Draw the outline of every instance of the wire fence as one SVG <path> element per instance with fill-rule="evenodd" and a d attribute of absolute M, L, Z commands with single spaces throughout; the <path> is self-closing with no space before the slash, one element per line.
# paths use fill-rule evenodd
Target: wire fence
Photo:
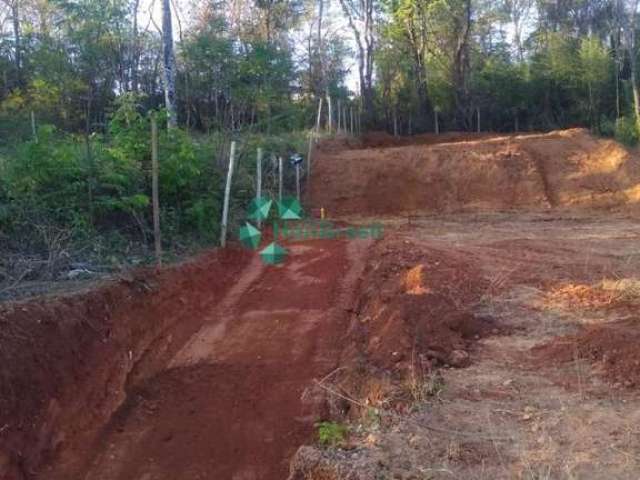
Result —
<path fill-rule="evenodd" d="M 225 224 L 231 238 L 236 237 L 240 224 L 245 220 L 248 203 L 256 196 L 258 189 L 263 197 L 278 198 L 281 192 L 286 196 L 296 196 L 302 201 L 311 175 L 316 142 L 323 137 L 339 134 L 356 135 L 359 130 L 359 122 L 345 112 L 337 118 L 330 119 L 325 108 L 326 130 L 321 130 L 322 101 L 320 102 L 316 125 L 297 137 L 299 142 L 277 141 L 253 133 L 265 126 L 257 123 L 232 131 L 218 133 L 213 143 L 206 137 L 189 137 L 194 144 L 210 159 L 200 173 L 203 182 L 207 187 L 201 193 L 204 205 L 198 217 L 209 226 L 208 244 L 218 243 L 216 233 Z M 33 201 L 12 202 L 8 196 L 3 203 L 0 190 L 0 225 L 19 221 L 27 230 L 39 223 L 54 227 L 63 218 L 69 221 L 94 222 L 96 216 L 106 217 L 110 221 L 115 217 L 129 217 L 129 221 L 117 225 L 116 230 L 140 236 L 142 243 L 147 244 L 159 234 L 167 247 L 181 239 L 180 233 L 187 222 L 184 206 L 166 201 L 161 186 L 156 203 L 152 201 L 146 207 L 135 209 L 120 205 L 116 208 L 107 194 L 104 199 L 97 196 L 112 187 L 101 183 L 101 173 L 109 166 L 101 163 L 108 148 L 92 139 L 77 138 L 74 146 L 77 156 L 67 164 L 48 165 L 40 161 L 33 162 L 33 170 L 56 181 L 77 183 L 84 192 L 79 198 L 71 198 L 63 205 L 54 190 Z M 139 193 L 153 198 L 152 180 L 163 175 L 162 145 L 158 145 L 160 161 L 155 172 L 151 161 L 137 164 L 131 174 L 139 176 Z M 236 170 L 232 176 L 227 201 L 227 217 L 223 218 L 224 192 L 232 143 L 236 145 L 235 154 Z M 260 186 L 257 185 L 257 164 L 258 150 L 262 151 Z M 160 232 L 155 232 L 149 221 L 157 215 L 160 220 Z M 285 121 L 290 115 L 282 114 L 269 121 Z M 290 160 L 294 154 L 304 161 L 293 164 Z M 4 241 L 0 234 L 0 250 Z M 154 212 L 153 204 L 157 205 L 158 212 Z M 164 255 L 159 251 L 158 260 Z M 0 174 L 4 167 L 0 162 Z M 38 142 L 37 136 L 31 142 Z M 49 202 L 46 198 L 57 199 Z M 28 170 L 29 165 L 21 165 Z"/>

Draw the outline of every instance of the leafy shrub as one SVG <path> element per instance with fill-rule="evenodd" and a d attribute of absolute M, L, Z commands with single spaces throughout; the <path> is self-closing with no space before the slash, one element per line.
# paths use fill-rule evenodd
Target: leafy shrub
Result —
<path fill-rule="evenodd" d="M 628 117 L 622 117 L 617 120 L 615 127 L 615 136 L 616 140 L 628 146 L 633 146 L 637 145 L 640 138 L 640 133 L 636 120 Z"/>
<path fill-rule="evenodd" d="M 150 117 L 139 96 L 126 94 L 119 97 L 105 134 L 67 134 L 47 124 L 39 125 L 37 138 L 0 146 L 0 242 L 6 248 L 47 258 L 50 248 L 43 232 L 63 232 L 71 247 L 67 251 L 80 253 L 83 262 L 88 255 L 113 264 L 149 257 L 152 240 Z M 166 254 L 213 243 L 218 237 L 229 148 L 229 135 L 221 133 L 193 136 L 182 130 L 165 128 L 165 114 L 156 112 L 159 128 L 159 184 L 162 236 Z M 307 137 L 303 131 L 276 136 L 248 133 L 238 135 L 236 165 L 233 181 L 230 217 L 230 235 L 244 218 L 247 204 L 255 194 L 256 151 L 259 146 L 264 150 L 263 193 L 274 197 L 277 193 L 277 163 L 270 160 L 274 156 L 286 157 L 293 152 L 306 153 Z M 295 192 L 293 168 L 285 168 L 285 190 Z"/>
<path fill-rule="evenodd" d="M 331 422 L 323 421 L 325 422 L 320 422 L 315 425 L 318 432 L 318 440 L 322 445 L 335 447 L 343 444 L 346 439 L 346 436 L 348 432 L 348 428 L 344 425 L 335 422 Z"/>

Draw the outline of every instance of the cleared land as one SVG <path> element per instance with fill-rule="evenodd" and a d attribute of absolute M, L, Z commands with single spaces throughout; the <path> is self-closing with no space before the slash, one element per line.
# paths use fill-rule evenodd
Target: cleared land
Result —
<path fill-rule="evenodd" d="M 383 222 L 386 233 L 381 241 L 339 239 L 292 242 L 290 259 L 280 266 L 265 266 L 251 252 L 230 248 L 160 272 L 142 271 L 85 293 L 0 306 L 0 479 L 235 479 L 280 479 L 475 478 L 636 478 L 640 460 L 639 373 L 640 237 L 635 206 L 640 197 L 640 167 L 636 154 L 578 129 L 541 135 L 420 137 L 401 141 L 374 134 L 360 142 L 337 140 L 320 145 L 308 202 L 350 223 Z M 317 446 L 315 424 L 320 420 L 351 424 L 350 435 L 337 439 L 340 449 Z"/>

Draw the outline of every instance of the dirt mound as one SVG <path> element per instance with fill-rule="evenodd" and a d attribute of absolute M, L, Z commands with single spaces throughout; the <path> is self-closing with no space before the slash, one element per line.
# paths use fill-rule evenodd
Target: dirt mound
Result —
<path fill-rule="evenodd" d="M 148 351 L 168 329 L 173 327 L 173 340 L 166 349 L 177 348 L 201 325 L 196 321 L 201 310 L 219 298 L 231 284 L 234 272 L 239 272 L 251 257 L 243 251 L 231 249 L 200 257 L 187 264 L 157 273 L 147 270 L 138 271 L 129 277 L 95 290 L 59 298 L 1 304 L 0 313 L 0 479 L 16 480 L 33 477 L 40 467 L 55 459 L 62 464 L 72 464 L 94 439 L 104 422 L 121 404 L 129 385 L 149 375 L 161 367 L 161 357 L 155 356 Z"/>
<path fill-rule="evenodd" d="M 429 395 L 428 390 L 438 387 L 430 383 L 437 380 L 437 367 L 447 366 L 464 367 L 470 364 L 473 342 L 490 331 L 495 331 L 495 326 L 491 319 L 478 317 L 472 313 L 473 306 L 477 303 L 488 286 L 479 271 L 473 266 L 442 250 L 430 248 L 411 242 L 398 232 L 388 233 L 386 239 L 377 243 L 370 253 L 372 259 L 363 272 L 348 337 L 348 345 L 340 358 L 340 369 L 327 379 L 336 390 L 344 393 L 345 397 L 329 395 L 324 400 L 329 407 L 325 410 L 328 421 L 346 416 L 355 420 L 366 414 L 358 405 L 366 404 L 376 408 L 388 408 L 400 412 L 406 411 L 420 396 Z M 345 398 L 359 399 L 356 403 L 344 402 Z"/>
<path fill-rule="evenodd" d="M 533 349 L 533 353 L 538 362 L 550 365 L 557 362 L 570 362 L 580 358 L 592 362 L 597 372 L 606 380 L 615 386 L 631 388 L 640 386 L 640 319 L 626 320 L 604 325 L 588 326 L 578 333 L 556 339 L 547 344 Z"/>
<path fill-rule="evenodd" d="M 339 369 L 327 380 L 331 394 L 327 400 L 331 405 L 328 420 L 351 419 L 365 430 L 375 423 L 374 432 L 389 427 L 396 414 L 403 415 L 428 397 L 437 394 L 442 384 L 438 366 L 464 367 L 470 364 L 473 342 L 488 333 L 496 330 L 492 319 L 477 317 L 472 311 L 489 286 L 476 266 L 460 259 L 453 252 L 428 247 L 409 240 L 400 233 L 395 232 L 375 245 L 371 253 L 371 260 L 362 275 L 359 298 L 349 335 L 352 345 L 343 355 Z M 366 480 L 380 477 L 381 468 L 374 462 L 354 468 L 353 457 L 348 453 L 343 458 L 338 450 L 326 456 L 327 451 L 313 447 L 301 447 L 292 459 L 289 480 L 316 479 L 341 479 Z"/>
<path fill-rule="evenodd" d="M 363 134 L 359 137 L 353 137 L 342 135 L 337 135 L 331 138 L 323 139 L 317 146 L 318 151 L 325 154 L 330 153 L 334 154 L 347 150 L 372 149 L 416 145 L 432 145 L 444 143 L 451 143 L 492 138 L 496 136 L 488 133 L 452 132 L 448 132 L 439 134 L 428 133 L 411 136 L 395 136 L 383 131 L 371 131 Z"/>
<path fill-rule="evenodd" d="M 378 367 L 400 371 L 408 371 L 418 363 L 445 364 L 464 367 L 469 361 L 468 350 L 472 339 L 492 328 L 491 320 L 478 318 L 472 314 L 471 308 L 479 299 L 488 286 L 474 267 L 443 251 L 424 248 L 407 240 L 393 238 L 378 245 L 373 255 L 374 260 L 368 266 L 364 273 L 358 310 L 358 321 L 363 350 L 369 361 Z"/>
<path fill-rule="evenodd" d="M 289 253 L 284 264 L 266 265 L 255 253 L 231 247 L 168 270 L 137 272 L 129 278 L 83 294 L 3 305 L 0 317 L 0 480 L 42 479 L 57 480 L 88 478 L 94 480 L 228 478 L 283 479 L 289 459 L 298 446 L 311 438 L 321 404 L 302 400 L 313 378 L 320 378 L 336 368 L 347 334 L 354 290 L 364 266 L 371 239 L 327 239 L 284 243 Z"/>
<path fill-rule="evenodd" d="M 128 399 L 101 435 L 100 447 L 84 477 L 99 480 L 151 478 L 162 480 L 221 479 L 237 478 L 279 480 L 286 476 L 287 462 L 298 446 L 312 437 L 317 405 L 302 402 L 303 393 L 313 378 L 321 378 L 336 367 L 348 323 L 345 318 L 353 287 L 363 266 L 369 240 L 315 240 L 286 245 L 290 254 L 283 264 L 268 267 L 257 256 L 234 280 L 234 286 L 215 307 L 206 312 L 200 327 L 171 359 L 166 369 L 129 391 Z"/>
<path fill-rule="evenodd" d="M 558 362 L 564 363 L 579 360 L 586 360 L 594 365 L 594 373 L 616 386 L 635 387 L 640 386 L 640 321 L 637 317 L 637 312 L 640 305 L 640 280 L 634 277 L 613 279 L 606 279 L 594 284 L 562 284 L 551 289 L 546 296 L 545 302 L 551 309 L 567 311 L 579 316 L 582 325 L 578 332 L 560 337 L 532 349 L 534 365 L 552 366 Z"/>
<path fill-rule="evenodd" d="M 595 139 L 583 128 L 542 134 L 494 136 L 484 134 L 472 139 L 461 134 L 444 135 L 441 142 L 432 135 L 417 136 L 412 145 L 377 148 L 383 146 L 403 144 L 408 141 L 374 133 L 362 139 L 360 146 L 343 145 L 341 151 L 336 144 L 325 150 L 320 148 L 314 168 L 314 175 L 308 193 L 314 207 L 324 207 L 331 216 L 390 214 L 410 212 L 441 212 L 465 210 L 504 210 L 518 208 L 548 208 L 558 206 L 606 207 L 640 202 L 640 164 L 633 153 L 612 140 Z"/>

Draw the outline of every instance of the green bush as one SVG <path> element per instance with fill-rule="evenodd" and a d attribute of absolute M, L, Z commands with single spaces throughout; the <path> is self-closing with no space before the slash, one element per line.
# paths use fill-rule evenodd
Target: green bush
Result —
<path fill-rule="evenodd" d="M 633 119 L 628 117 L 622 117 L 617 120 L 615 127 L 615 137 L 617 141 L 628 146 L 633 146 L 637 145 L 640 138 L 640 133 L 637 122 Z"/>
<path fill-rule="evenodd" d="M 46 256 L 51 247 L 47 232 L 63 232 L 65 240 L 79 248 L 64 248 L 101 257 L 147 257 L 152 240 L 150 115 L 135 95 L 122 95 L 104 134 L 67 134 L 43 123 L 38 129 L 38 138 L 0 147 L 0 238 L 5 248 Z M 163 243 L 168 254 L 212 243 L 218 239 L 230 138 L 228 134 L 192 135 L 178 128 L 167 130 L 164 113 L 157 113 L 159 129 L 159 186 Z M 263 189 L 264 195 L 277 196 L 277 163 L 271 159 L 281 156 L 286 159 L 293 152 L 306 153 L 308 135 L 301 131 L 277 136 L 253 133 L 237 134 L 236 165 L 233 181 L 230 217 L 230 236 L 245 218 L 246 207 L 255 194 L 256 151 L 259 146 L 264 152 Z M 285 168 L 285 191 L 295 192 L 293 168 Z"/>
<path fill-rule="evenodd" d="M 347 426 L 335 422 L 331 422 L 323 421 L 325 422 L 320 422 L 315 425 L 318 432 L 318 439 L 321 445 L 336 447 L 344 443 L 348 430 Z"/>

